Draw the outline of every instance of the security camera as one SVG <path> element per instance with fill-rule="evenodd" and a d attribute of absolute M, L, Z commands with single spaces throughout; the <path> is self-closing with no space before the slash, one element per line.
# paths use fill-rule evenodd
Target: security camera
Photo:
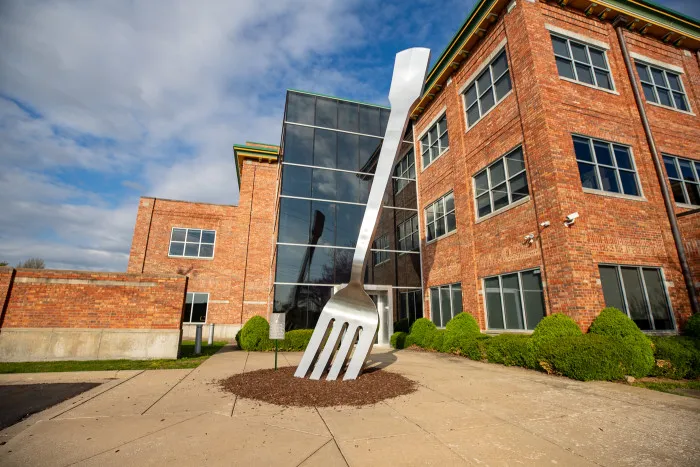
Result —
<path fill-rule="evenodd" d="M 574 224 L 576 219 L 579 217 L 579 213 L 577 211 L 566 216 L 566 219 L 564 223 L 567 227 L 569 227 Z"/>
<path fill-rule="evenodd" d="M 531 245 L 534 241 L 535 236 L 534 233 L 530 233 L 524 237 L 524 242 L 529 245 L 530 243 Z"/>
<path fill-rule="evenodd" d="M 550 221 L 545 221 L 541 223 L 540 222 L 540 226 L 543 228 L 549 227 L 550 225 Z"/>

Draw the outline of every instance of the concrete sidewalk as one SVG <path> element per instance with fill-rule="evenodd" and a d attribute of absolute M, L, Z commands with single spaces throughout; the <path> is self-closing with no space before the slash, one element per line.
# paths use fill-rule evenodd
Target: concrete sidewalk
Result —
<path fill-rule="evenodd" d="M 273 367 L 273 353 L 247 353 L 226 347 L 195 370 L 163 370 L 72 374 L 0 375 L 0 384 L 36 382 L 99 381 L 104 384 L 30 418 L 0 433 L 0 465 L 198 465 L 498 465 L 698 465 L 700 461 L 700 400 L 611 383 L 582 383 L 526 370 L 479 363 L 447 355 L 407 351 L 374 350 L 372 362 L 420 382 L 418 392 L 364 408 L 285 408 L 240 398 L 220 391 L 212 382 L 238 372 Z M 280 364 L 296 365 L 302 354 L 284 353 Z"/>

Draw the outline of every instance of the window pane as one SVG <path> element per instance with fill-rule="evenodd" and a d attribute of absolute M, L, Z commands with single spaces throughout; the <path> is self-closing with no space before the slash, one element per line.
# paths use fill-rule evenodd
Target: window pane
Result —
<path fill-rule="evenodd" d="M 186 229 L 179 229 L 175 229 L 174 228 L 171 236 L 171 240 L 176 241 L 185 241 Z"/>
<path fill-rule="evenodd" d="M 636 180 L 635 173 L 622 170 L 620 173 L 620 178 L 621 180 L 623 193 L 634 196 L 639 196 L 639 191 Z"/>
<path fill-rule="evenodd" d="M 444 133 L 440 138 L 439 142 L 440 146 L 440 150 L 442 151 L 446 150 L 449 146 L 448 133 Z"/>
<path fill-rule="evenodd" d="M 504 50 L 495 60 L 492 65 L 492 71 L 493 75 L 496 79 L 502 75 L 506 71 L 508 67 L 506 54 Z"/>
<path fill-rule="evenodd" d="M 642 81 L 651 82 L 651 79 L 649 75 L 647 67 L 645 65 L 639 64 L 637 62 L 636 67 L 637 71 Z"/>
<path fill-rule="evenodd" d="M 497 81 L 495 86 L 496 92 L 496 98 L 500 101 L 511 89 L 511 82 L 510 78 L 509 73 L 507 73 Z"/>
<path fill-rule="evenodd" d="M 676 108 L 681 109 L 679 110 L 687 111 L 688 109 L 685 99 L 685 98 L 682 94 L 675 92 L 673 92 L 673 97 Z"/>
<path fill-rule="evenodd" d="M 657 330 L 672 330 L 673 326 L 665 290 L 659 269 L 643 268 L 643 274 L 645 283 L 647 290 L 647 295 L 650 303 L 653 320 Z"/>
<path fill-rule="evenodd" d="M 682 203 L 686 203 L 688 202 L 685 195 L 683 187 L 683 182 L 671 180 L 670 182 L 675 202 Z"/>
<path fill-rule="evenodd" d="M 594 141 L 593 144 L 597 163 L 606 165 L 613 166 L 612 156 L 610 150 L 610 146 L 606 143 Z"/>
<path fill-rule="evenodd" d="M 280 198 L 280 209 L 279 232 L 278 241 L 282 243 L 296 243 L 307 244 L 309 240 L 311 208 L 311 201 L 289 198 Z"/>
<path fill-rule="evenodd" d="M 207 298 L 208 298 L 206 294 L 195 293 L 193 298 L 192 313 L 191 322 L 196 323 L 203 323 L 206 321 L 207 303 Z"/>
<path fill-rule="evenodd" d="M 524 301 L 524 305 L 528 329 L 534 329 L 536 326 L 545 315 L 545 308 L 544 299 L 541 282 L 541 274 L 537 271 L 532 270 L 521 273 Z"/>
<path fill-rule="evenodd" d="M 169 251 L 169 255 L 178 256 L 182 256 L 184 251 L 184 243 L 176 242 L 171 242 Z"/>
<path fill-rule="evenodd" d="M 359 107 L 359 132 L 364 134 L 380 136 L 380 108 L 372 107 L 361 105 Z"/>
<path fill-rule="evenodd" d="M 607 167 L 599 167 L 601 181 L 603 190 L 611 192 L 619 193 L 620 190 L 614 169 L 606 168 Z"/>
<path fill-rule="evenodd" d="M 668 80 L 669 85 L 672 90 L 682 92 L 679 76 L 672 73 L 666 71 L 666 75 Z"/>
<path fill-rule="evenodd" d="M 475 189 L 476 195 L 478 196 L 488 191 L 488 177 L 486 169 L 478 174 L 474 177 Z"/>
<path fill-rule="evenodd" d="M 566 40 L 555 36 L 551 36 L 553 47 L 554 53 L 560 55 L 567 57 L 570 57 L 569 51 L 566 42 Z"/>
<path fill-rule="evenodd" d="M 653 80 L 654 84 L 658 86 L 667 87 L 663 74 L 663 71 L 655 68 L 651 68 L 651 73 Z"/>
<path fill-rule="evenodd" d="M 337 199 L 336 190 L 338 188 L 336 182 L 336 173 L 344 174 L 341 172 L 314 168 L 312 171 L 312 197 L 320 199 L 335 200 Z"/>
<path fill-rule="evenodd" d="M 312 168 L 288 165 L 284 165 L 282 171 L 282 194 L 284 195 L 306 197 L 311 197 Z"/>
<path fill-rule="evenodd" d="M 634 169 L 632 163 L 629 151 L 626 147 L 619 146 L 617 145 L 613 145 L 617 167 L 633 170 Z"/>
<path fill-rule="evenodd" d="M 450 287 L 440 287 L 441 312 L 442 324 L 443 327 L 448 323 L 451 318 L 451 302 Z"/>
<path fill-rule="evenodd" d="M 494 210 L 497 210 L 508 205 L 509 203 L 508 197 L 507 188 L 505 183 L 493 188 L 492 192 L 493 196 Z"/>
<path fill-rule="evenodd" d="M 578 80 L 584 82 L 588 84 L 594 84 L 593 79 L 592 71 L 590 66 L 577 63 L 575 64 Z"/>
<path fill-rule="evenodd" d="M 308 247 L 300 246 L 277 245 L 277 259 L 275 281 L 279 282 L 300 283 L 307 282 L 308 270 L 302 270 Z M 320 250 L 320 247 L 315 250 Z"/>
<path fill-rule="evenodd" d="M 654 93 L 653 86 L 645 83 L 642 83 L 642 87 L 645 97 L 645 98 L 648 102 L 652 102 L 656 103 L 657 102 L 656 97 Z"/>
<path fill-rule="evenodd" d="M 287 125 L 285 128 L 284 159 L 287 162 L 311 165 L 313 161 L 313 153 L 314 129 L 312 128 L 295 125 Z"/>
<path fill-rule="evenodd" d="M 436 237 L 440 237 L 446 233 L 445 228 L 445 218 L 441 218 L 436 221 L 436 227 L 435 231 Z"/>
<path fill-rule="evenodd" d="M 574 74 L 573 67 L 571 61 L 559 57 L 555 57 L 555 60 L 559 76 L 565 77 L 571 79 L 576 79 Z"/>
<path fill-rule="evenodd" d="M 674 158 L 669 157 L 667 156 L 663 156 L 663 160 L 667 173 L 668 177 L 673 178 L 680 178 L 680 177 L 675 165 Z"/>
<path fill-rule="evenodd" d="M 313 165 L 323 167 L 336 168 L 337 138 L 337 132 L 329 130 L 316 129 L 314 138 L 313 161 Z"/>
<path fill-rule="evenodd" d="M 311 218 L 310 239 L 309 243 L 323 245 L 335 245 L 335 233 L 336 223 L 335 225 L 336 204 L 319 201 L 313 201 L 311 207 Z"/>
<path fill-rule="evenodd" d="M 589 141 L 586 139 L 578 137 L 573 137 L 574 148 L 577 160 L 593 162 L 593 160 L 590 148 Z"/>
<path fill-rule="evenodd" d="M 337 128 L 337 101 L 330 99 L 320 97 L 316 97 L 316 106 L 315 125 L 330 128 Z"/>
<path fill-rule="evenodd" d="M 441 327 L 440 314 L 440 297 L 439 288 L 435 287 L 430 289 L 430 307 L 431 319 L 436 326 Z"/>
<path fill-rule="evenodd" d="M 606 307 L 613 307 L 625 312 L 624 300 L 623 299 L 622 290 L 619 283 L 619 279 L 616 266 L 599 266 L 599 270 L 604 297 Z"/>
<path fill-rule="evenodd" d="M 595 167 L 594 165 L 581 162 L 578 162 L 578 167 L 579 169 L 581 182 L 583 187 L 586 188 L 599 189 L 598 183 L 595 171 Z"/>
<path fill-rule="evenodd" d="M 477 96 L 476 86 L 475 85 L 471 85 L 467 90 L 465 94 L 466 96 L 466 106 L 469 107 L 474 103 L 476 102 Z"/>
<path fill-rule="evenodd" d="M 656 88 L 659 99 L 659 103 L 663 105 L 670 106 L 672 106 L 671 100 L 670 96 L 669 91 L 660 88 Z"/>
<path fill-rule="evenodd" d="M 475 104 L 467 110 L 467 117 L 468 125 L 470 126 L 472 125 L 479 120 L 480 115 L 479 112 L 478 104 Z"/>
<path fill-rule="evenodd" d="M 499 284 L 499 279 L 496 277 L 484 279 L 486 308 L 487 312 L 487 323 L 489 329 L 504 329 L 504 325 L 502 311 L 502 307 Z"/>
<path fill-rule="evenodd" d="M 478 216 L 481 217 L 486 215 L 491 212 L 490 197 L 488 192 L 483 195 L 478 197 L 477 200 Z"/>
<path fill-rule="evenodd" d="M 588 57 L 586 53 L 585 46 L 569 41 L 573 57 L 577 61 L 585 63 L 589 63 Z"/>
<path fill-rule="evenodd" d="M 485 94 L 480 97 L 480 102 L 481 110 L 482 114 L 485 113 L 494 106 L 495 102 L 493 94 L 493 89 L 489 89 Z"/>
<path fill-rule="evenodd" d="M 287 121 L 312 125 L 314 124 L 314 111 L 315 97 L 310 95 L 294 93 L 293 92 L 288 94 L 287 113 L 286 117 Z"/>
<path fill-rule="evenodd" d="M 689 197 L 689 203 L 695 205 L 700 205 L 700 185 L 692 183 L 686 183 L 686 189 L 688 193 Z"/>
<path fill-rule="evenodd" d="M 454 284 L 451 289 L 452 299 L 452 317 L 462 312 L 462 295 L 461 284 Z"/>
<path fill-rule="evenodd" d="M 444 199 L 445 201 L 445 212 L 449 212 L 454 211 L 455 207 L 454 202 L 454 197 L 453 193 L 449 193 L 451 194 L 446 195 Z"/>
<path fill-rule="evenodd" d="M 428 224 L 427 227 L 427 241 L 431 241 L 431 240 L 435 239 L 435 224 Z"/>
<path fill-rule="evenodd" d="M 202 243 L 214 243 L 215 241 L 215 231 L 211 231 L 205 230 L 206 231 L 202 231 L 202 235 L 201 239 Z"/>
<path fill-rule="evenodd" d="M 359 170 L 359 139 L 358 135 L 343 133 L 338 132 L 337 136 L 338 140 L 337 157 L 337 168 L 348 170 L 357 171 Z"/>
<path fill-rule="evenodd" d="M 482 95 L 491 84 L 491 78 L 489 68 L 485 68 L 487 69 L 477 78 L 477 82 L 478 94 Z"/>
<path fill-rule="evenodd" d="M 508 172 L 511 177 L 521 171 L 525 169 L 525 165 L 523 157 L 522 149 L 520 148 L 510 153 L 506 158 L 506 163 L 508 167 Z"/>
<path fill-rule="evenodd" d="M 651 326 L 649 322 L 648 312 L 643 290 L 639 275 L 639 270 L 636 268 L 621 267 L 624 287 L 628 305 L 630 316 L 641 330 L 650 330 Z"/>
<path fill-rule="evenodd" d="M 205 258 L 209 258 L 213 257 L 214 247 L 214 245 L 208 244 L 202 244 L 200 247 L 199 256 Z"/>
<path fill-rule="evenodd" d="M 446 217 L 447 228 L 447 232 L 450 232 L 456 229 L 456 220 L 454 212 L 449 214 Z"/>
<path fill-rule="evenodd" d="M 201 237 L 201 230 L 197 229 L 188 229 L 187 234 L 186 241 L 191 242 L 199 242 Z"/>
<path fill-rule="evenodd" d="M 338 129 L 357 132 L 359 124 L 358 105 L 353 103 L 338 101 Z"/>
<path fill-rule="evenodd" d="M 185 256 L 197 257 L 198 256 L 199 248 L 199 244 L 197 243 L 187 243 L 185 249 Z"/>
<path fill-rule="evenodd" d="M 309 267 L 308 276 L 308 282 L 320 284 L 331 284 L 335 283 L 334 274 L 334 258 L 335 248 L 315 248 Z"/>
<path fill-rule="evenodd" d="M 690 161 L 683 159 L 677 159 L 681 174 L 684 180 L 691 181 L 697 181 Z"/>
<path fill-rule="evenodd" d="M 612 89 L 612 85 L 609 73 L 608 72 L 595 69 L 595 75 L 598 86 L 607 89 Z"/>
<path fill-rule="evenodd" d="M 502 276 L 503 298 L 503 304 L 505 312 L 506 322 L 506 329 L 524 329 L 524 326 L 518 274 L 516 273 Z"/>
<path fill-rule="evenodd" d="M 334 249 L 334 283 L 348 283 L 350 280 L 352 265 L 352 259 L 353 251 L 345 249 Z"/>
<path fill-rule="evenodd" d="M 589 47 L 589 51 L 592 63 L 596 67 L 607 69 L 607 65 L 605 59 L 604 53 L 595 49 Z"/>
<path fill-rule="evenodd" d="M 514 178 L 509 182 L 511 191 L 512 201 L 515 201 L 523 198 L 527 196 L 529 192 L 528 191 L 527 181 L 525 173 L 521 173 Z"/>
<path fill-rule="evenodd" d="M 505 181 L 505 172 L 503 160 L 499 160 L 490 166 L 489 169 L 491 181 L 491 186 L 497 185 Z"/>

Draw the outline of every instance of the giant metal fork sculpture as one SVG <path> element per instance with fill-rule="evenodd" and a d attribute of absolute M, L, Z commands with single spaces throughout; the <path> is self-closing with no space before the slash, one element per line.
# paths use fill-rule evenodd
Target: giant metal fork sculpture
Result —
<path fill-rule="evenodd" d="M 316 380 L 320 378 L 332 359 L 332 364 L 327 376 L 327 380 L 335 380 L 345 366 L 353 343 L 357 342 L 343 379 L 348 380 L 357 378 L 373 346 L 376 337 L 379 320 L 377 307 L 364 290 L 362 275 L 368 248 L 377 226 L 383 197 L 389 181 L 407 124 L 410 110 L 422 91 L 430 55 L 429 48 L 413 48 L 397 53 L 389 95 L 391 110 L 384 138 L 353 258 L 351 278 L 347 286 L 336 293 L 324 306 L 308 346 L 295 373 L 296 377 L 305 377 L 313 364 L 313 369 L 310 378 Z"/>

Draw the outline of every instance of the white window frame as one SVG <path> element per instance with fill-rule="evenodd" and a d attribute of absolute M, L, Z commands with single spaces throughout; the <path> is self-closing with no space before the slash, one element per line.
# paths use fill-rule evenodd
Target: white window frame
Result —
<path fill-rule="evenodd" d="M 373 242 L 371 252 L 372 250 L 372 258 L 373 266 L 377 266 L 385 263 L 389 261 L 391 256 L 390 254 L 389 241 L 388 235 L 384 234 L 376 238 Z"/>
<path fill-rule="evenodd" d="M 450 211 L 446 211 L 446 205 L 445 201 L 448 196 L 452 195 L 454 202 L 454 192 L 451 190 L 428 205 L 424 210 L 424 216 L 426 228 L 426 243 L 429 244 L 434 242 L 449 235 L 457 230 L 456 219 L 456 202 L 454 209 Z M 429 224 L 428 219 L 428 210 L 438 203 L 442 203 L 444 213 L 441 219 L 444 223 L 445 227 L 445 233 L 439 236 L 436 236 L 432 239 L 428 239 Z M 447 231 L 447 215 L 454 212 L 455 216 L 455 226 L 454 230 Z M 437 221 L 434 217 L 432 224 L 437 225 Z M 436 228 L 434 232 L 438 232 Z"/>
<path fill-rule="evenodd" d="M 176 226 L 171 228 L 171 235 L 168 250 L 168 257 L 173 258 L 184 258 L 193 259 L 212 260 L 215 255 L 217 231 L 213 229 L 195 228 L 180 227 Z M 187 244 L 194 244 L 194 242 L 188 242 L 187 237 L 189 230 L 200 230 L 200 239 L 198 243 L 198 256 L 189 256 L 185 254 L 186 250 Z M 185 230 L 185 241 L 175 241 L 175 243 L 183 243 L 183 255 L 174 255 L 170 253 L 171 248 L 173 241 L 173 235 L 175 229 L 181 230 Z M 199 256 L 202 244 L 207 245 L 212 245 L 212 257 L 205 257 Z M 212 243 L 200 241 L 203 231 L 214 232 L 214 242 Z"/>
<path fill-rule="evenodd" d="M 189 315 L 189 321 L 184 321 L 184 318 L 182 324 L 206 324 L 208 321 L 208 308 L 210 301 L 210 293 L 206 292 L 189 292 L 189 291 L 185 294 L 192 294 L 192 303 L 190 304 Z M 205 317 L 205 321 L 201 322 L 191 322 L 192 317 L 194 301 L 194 294 L 201 295 L 206 295 L 207 297 Z M 187 305 L 185 302 L 185 308 Z"/>
<path fill-rule="evenodd" d="M 522 145 L 519 145 L 512 149 L 502 156 L 492 162 L 486 167 L 480 170 L 472 176 L 472 184 L 474 204 L 475 219 L 481 221 L 504 211 L 519 204 L 523 203 L 530 199 L 530 194 L 529 181 L 527 177 L 527 167 L 525 163 L 525 157 Z M 505 181 L 508 198 L 508 204 L 496 210 L 493 210 L 489 213 L 479 217 L 476 187 L 476 177 L 485 171 L 487 175 L 489 197 L 491 206 L 494 207 L 493 190 L 491 179 L 490 168 L 500 161 L 503 161 L 504 167 Z M 528 194 L 518 200 L 512 201 L 512 193 L 510 185 L 511 180 L 524 173 L 526 180 L 526 185 L 528 189 Z M 514 174 L 510 174 L 506 158 L 520 148 L 523 159 L 524 169 Z"/>
<path fill-rule="evenodd" d="M 556 57 L 570 62 L 575 78 L 569 78 L 558 74 L 560 79 L 607 92 L 618 94 L 610 67 L 610 63 L 607 54 L 607 49 L 576 38 L 569 37 L 564 34 L 550 30 L 550 36 L 558 38 L 565 41 L 570 57 L 558 55 L 552 45 L 553 54 L 555 58 L 555 66 L 556 64 Z M 579 79 L 575 64 L 580 63 L 591 68 L 592 76 L 595 84 L 587 83 Z M 580 62 L 575 59 L 571 47 L 571 41 L 578 45 L 584 47 L 589 63 Z M 594 65 L 590 53 L 590 48 L 602 53 L 607 68 L 601 68 Z M 598 80 L 595 74 L 596 69 L 606 72 L 610 81 L 611 89 L 606 88 L 598 84 Z"/>
<path fill-rule="evenodd" d="M 673 155 L 672 154 L 662 153 L 662 158 L 668 158 L 673 159 L 673 163 L 675 168 L 678 173 L 680 178 L 671 177 L 669 174 L 664 160 L 664 167 L 669 183 L 672 181 L 680 182 L 682 187 L 684 196 L 687 203 L 683 202 L 683 203 L 673 200 L 677 205 L 686 206 L 694 208 L 700 207 L 700 205 L 690 203 L 690 197 L 688 193 L 688 184 L 700 185 L 700 161 Z M 684 180 L 679 163 L 680 160 L 684 160 L 689 162 L 696 178 L 695 182 Z"/>
<path fill-rule="evenodd" d="M 401 221 L 397 227 L 397 243 L 398 241 L 397 249 L 405 252 L 410 251 L 414 251 L 420 248 L 419 222 L 417 214 L 415 214 L 402 222 Z M 401 248 L 402 241 L 408 239 L 412 245 L 413 241 L 412 239 L 415 232 L 418 238 L 417 243 L 410 250 L 406 250 Z M 406 226 L 404 225 L 409 224 L 410 232 L 401 237 L 400 230 L 401 226 Z M 415 222 L 415 230 L 412 228 Z M 399 253 L 400 256 L 405 253 Z"/>
<path fill-rule="evenodd" d="M 447 288 L 449 289 L 450 299 L 450 314 L 451 316 L 450 320 L 454 318 L 458 314 L 462 312 L 462 310 L 457 310 L 456 314 L 452 302 L 453 287 L 459 286 L 460 290 L 460 294 L 462 294 L 462 308 L 464 305 L 464 301 L 461 282 L 447 284 L 434 286 L 429 286 L 429 295 L 430 311 L 431 321 L 439 328 L 445 328 L 446 324 L 442 322 L 442 297 L 440 293 L 440 289 Z M 432 304 L 432 297 L 434 290 L 432 289 L 437 289 L 439 304 L 440 302 L 440 307 L 438 315 L 440 319 L 440 325 L 436 324 L 433 318 L 435 316 Z"/>
<path fill-rule="evenodd" d="M 513 83 L 510 74 L 511 68 L 504 40 L 486 59 L 482 65 L 470 77 L 460 90 L 460 94 L 462 98 L 464 120 L 467 132 L 482 120 L 513 92 Z M 473 85 L 477 86 L 476 81 L 485 69 L 489 70 L 492 85 L 488 88 L 493 90 L 494 105 L 485 112 L 482 113 L 480 99 L 485 93 L 479 94 L 480 90 L 477 88 L 477 95 L 475 104 L 479 111 L 479 117 L 473 124 L 469 125 L 468 113 L 469 107 L 466 98 L 467 91 Z M 510 90 L 499 99 L 495 91 L 496 81 L 506 75 L 507 73 L 511 82 Z M 501 54 L 505 53 L 507 67 L 505 72 L 494 79 L 492 65 Z"/>
<path fill-rule="evenodd" d="M 683 113 L 694 115 L 687 92 L 684 85 L 682 77 L 684 73 L 681 71 L 673 70 L 661 65 L 652 63 L 639 58 L 635 58 L 635 70 L 639 78 L 640 86 L 644 84 L 651 85 L 656 102 L 648 100 L 642 88 L 641 93 L 644 97 L 645 102 L 649 104 Z M 671 88 L 668 78 L 667 72 L 677 76 L 681 91 L 687 110 L 678 108 L 673 97 L 674 92 L 679 93 Z M 661 103 L 658 94 L 657 88 L 662 88 L 668 91 L 672 105 L 670 106 Z M 660 86 L 655 83 L 651 71 L 651 67 L 662 72 L 666 86 Z M 638 65 L 646 67 L 648 75 L 650 76 L 651 82 L 643 80 L 637 69 Z"/>
<path fill-rule="evenodd" d="M 414 152 L 414 158 L 416 153 L 420 154 L 421 166 L 421 171 L 425 170 L 449 150 L 449 125 L 446 116 L 446 106 L 439 113 L 427 126 L 425 130 L 421 133 L 417 139 L 419 151 Z M 434 158 L 430 158 L 430 154 L 428 153 L 429 163 L 424 165 L 423 156 L 425 152 L 429 152 L 434 142 L 430 140 L 430 132 L 433 128 L 437 128 L 437 143 L 438 153 Z M 447 135 L 448 145 L 443 148 L 440 142 L 443 135 Z M 440 132 L 439 123 L 444 119 L 445 123 L 445 127 L 444 131 Z M 423 145 L 423 140 L 428 137 L 428 148 L 424 150 Z"/>
<path fill-rule="evenodd" d="M 542 279 L 542 271 L 541 267 L 537 267 L 522 270 L 483 277 L 481 283 L 483 293 L 485 324 L 487 331 L 510 332 L 531 332 L 535 329 L 528 329 L 527 314 L 523 292 L 522 273 L 533 271 L 539 271 L 540 279 L 541 291 L 543 295 L 543 320 L 547 315 L 547 305 L 544 297 L 545 287 L 545 283 Z M 507 322 L 505 312 L 503 288 L 503 276 L 514 274 L 518 274 L 518 282 L 522 312 L 523 329 L 511 328 L 506 327 Z M 503 329 L 489 327 L 487 300 L 486 279 L 498 278 L 499 284 L 499 290 L 501 302 L 501 312 L 504 325 Z"/>

